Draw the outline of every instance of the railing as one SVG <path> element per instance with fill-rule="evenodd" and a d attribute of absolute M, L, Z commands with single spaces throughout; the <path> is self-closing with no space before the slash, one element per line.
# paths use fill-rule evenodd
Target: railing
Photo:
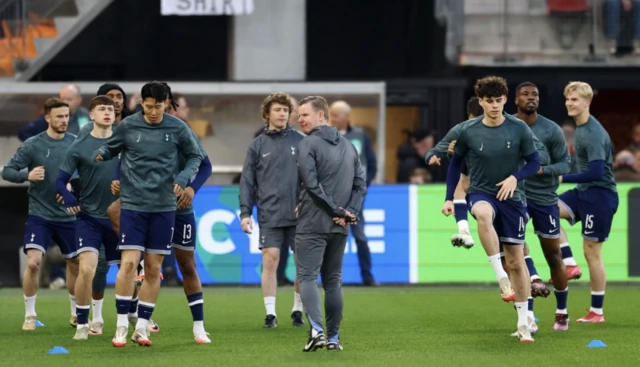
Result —
<path fill-rule="evenodd" d="M 436 0 L 436 18 L 447 25 L 447 40 L 446 55 L 451 62 L 462 65 L 553 66 L 634 66 L 640 63 L 640 48 L 634 47 L 640 39 L 640 2 L 636 0 L 623 1 L 619 0 Z"/>

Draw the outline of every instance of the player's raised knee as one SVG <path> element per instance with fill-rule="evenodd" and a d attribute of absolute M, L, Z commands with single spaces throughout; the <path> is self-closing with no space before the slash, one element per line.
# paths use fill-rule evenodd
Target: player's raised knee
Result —
<path fill-rule="evenodd" d="M 493 209 L 489 203 L 481 202 L 474 205 L 472 212 L 479 224 L 493 224 L 493 218 L 494 214 Z"/>

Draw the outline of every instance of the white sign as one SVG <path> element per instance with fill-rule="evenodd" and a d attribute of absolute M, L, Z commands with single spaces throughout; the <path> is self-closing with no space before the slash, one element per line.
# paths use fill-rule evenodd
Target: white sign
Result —
<path fill-rule="evenodd" d="M 174 15 L 186 16 L 211 15 L 248 15 L 254 12 L 254 0 L 161 0 L 161 13 L 163 16 Z"/>

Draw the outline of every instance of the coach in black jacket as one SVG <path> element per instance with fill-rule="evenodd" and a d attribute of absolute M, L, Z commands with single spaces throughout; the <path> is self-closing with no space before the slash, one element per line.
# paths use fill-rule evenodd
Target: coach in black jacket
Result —
<path fill-rule="evenodd" d="M 244 232 L 251 234 L 253 229 L 251 216 L 254 204 L 258 207 L 259 245 L 262 252 L 263 269 L 261 282 L 266 312 L 264 327 L 272 328 L 277 326 L 275 299 L 277 287 L 276 272 L 282 247 L 295 249 L 295 228 L 296 222 L 295 209 L 300 188 L 297 169 L 298 146 L 304 135 L 293 129 L 288 123 L 292 107 L 290 97 L 283 93 L 275 93 L 268 96 L 262 104 L 262 116 L 267 126 L 263 134 L 255 138 L 248 149 L 240 181 L 240 196 L 241 224 Z M 291 316 L 293 325 L 297 327 L 304 325 L 302 314 L 302 304 L 296 279 L 295 285 L 294 304 Z"/>
<path fill-rule="evenodd" d="M 339 334 L 343 306 L 342 283 L 342 267 L 348 231 L 347 223 L 355 223 L 360 214 L 363 200 L 367 190 L 364 173 L 355 147 L 333 127 L 327 126 L 328 105 L 324 97 L 312 96 L 299 101 L 299 121 L 302 129 L 308 136 L 303 139 L 299 146 L 298 168 L 300 179 L 303 185 L 300 201 L 297 210 L 298 220 L 296 228 L 296 254 L 297 274 L 303 303 L 311 326 L 309 339 L 303 350 L 310 351 L 326 346 L 332 350 L 342 350 Z M 322 282 L 325 293 L 325 307 L 327 323 L 327 331 L 325 335 L 321 310 L 321 302 L 317 284 L 319 272 L 322 276 Z"/>

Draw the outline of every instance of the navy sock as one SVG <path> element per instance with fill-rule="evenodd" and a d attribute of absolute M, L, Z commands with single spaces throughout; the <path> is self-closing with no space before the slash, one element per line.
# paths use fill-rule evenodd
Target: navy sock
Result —
<path fill-rule="evenodd" d="M 538 273 L 533 260 L 530 256 L 525 256 L 525 262 L 528 269 L 531 277 L 536 276 L 538 276 Z"/>
<path fill-rule="evenodd" d="M 461 221 L 462 220 L 468 220 L 467 205 L 466 200 L 454 200 L 454 213 L 456 221 L 457 222 Z"/>
<path fill-rule="evenodd" d="M 116 304 L 117 314 L 122 315 L 122 314 L 127 315 L 131 305 L 132 299 L 131 295 L 130 297 L 116 295 Z"/>
<path fill-rule="evenodd" d="M 528 300 L 528 310 L 529 312 L 533 312 L 534 310 L 534 301 L 533 297 L 529 297 Z"/>
<path fill-rule="evenodd" d="M 593 292 L 592 290 L 591 295 L 591 307 L 595 309 L 601 309 L 603 308 L 604 300 L 604 291 L 600 292 Z"/>
<path fill-rule="evenodd" d="M 89 314 L 90 310 L 90 306 L 89 305 L 79 306 L 81 305 L 76 305 L 77 321 L 79 326 L 80 325 L 88 325 Z"/>
<path fill-rule="evenodd" d="M 189 295 L 187 297 L 188 303 L 191 310 L 193 321 L 203 321 L 204 316 L 203 313 L 203 294 L 204 293 L 200 292 L 195 294 Z"/>
<path fill-rule="evenodd" d="M 556 298 L 557 306 L 557 310 L 566 310 L 567 306 L 568 292 L 568 286 L 567 289 L 563 290 L 554 290 L 554 293 Z"/>
<path fill-rule="evenodd" d="M 128 312 L 131 314 L 133 314 L 137 313 L 138 309 L 138 297 L 131 299 L 131 304 Z"/>
<path fill-rule="evenodd" d="M 565 246 L 561 246 L 561 250 L 562 258 L 565 259 L 573 257 L 573 255 L 570 246 L 569 247 L 568 244 Z"/>
<path fill-rule="evenodd" d="M 144 319 L 148 321 L 149 319 L 150 321 L 155 306 L 156 305 L 143 302 L 139 302 L 138 309 L 138 318 Z"/>

